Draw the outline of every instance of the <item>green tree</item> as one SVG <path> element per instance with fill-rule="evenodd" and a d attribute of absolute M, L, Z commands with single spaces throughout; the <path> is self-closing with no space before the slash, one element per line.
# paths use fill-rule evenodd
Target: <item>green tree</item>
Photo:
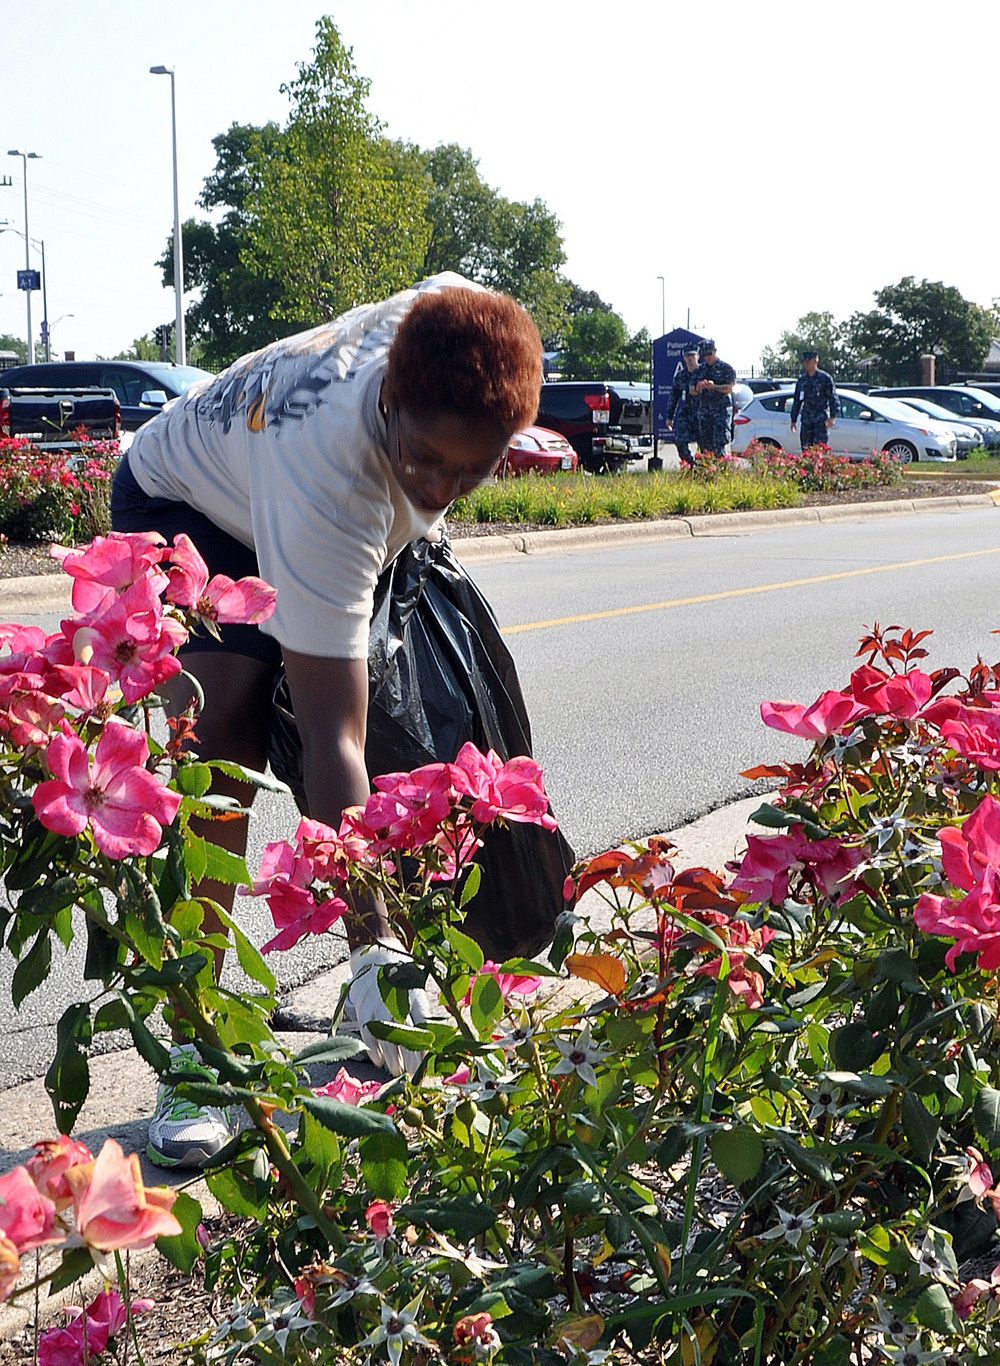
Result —
<path fill-rule="evenodd" d="M 0 334 L 0 352 L 5 351 L 11 351 L 16 353 L 20 362 L 27 363 L 27 345 L 25 340 L 10 334 Z"/>
<path fill-rule="evenodd" d="M 311 324 L 327 320 L 366 299 L 380 298 L 408 285 L 420 274 L 431 230 L 424 215 L 428 186 L 411 158 L 400 157 L 382 135 L 380 123 L 366 108 L 370 82 L 355 71 L 351 49 L 345 47 L 331 18 L 323 17 L 317 22 L 317 42 L 311 63 L 299 65 L 297 78 L 281 88 L 293 103 L 290 119 L 271 156 L 255 164 L 257 183 L 248 196 L 248 248 L 242 253 L 245 264 L 275 281 L 281 288 L 274 312 L 277 317 Z"/>
<path fill-rule="evenodd" d="M 525 203 L 505 198 L 483 180 L 472 152 L 455 144 L 444 144 L 420 155 L 430 183 L 425 213 L 432 229 L 422 269 L 425 275 L 451 269 L 487 287 L 512 294 L 532 315 L 544 338 L 563 333 L 573 286 L 558 272 L 566 259 L 558 219 L 539 198 Z"/>
<path fill-rule="evenodd" d="M 965 299 L 957 288 L 924 279 L 918 283 L 913 276 L 906 276 L 898 284 L 887 286 L 875 293 L 876 310 L 853 315 L 847 326 L 852 346 L 863 355 L 879 357 L 888 378 L 913 382 L 919 379 L 920 355 L 934 353 L 945 368 L 970 371 L 980 370 L 989 350 L 995 324 L 990 310 Z"/>
<path fill-rule="evenodd" d="M 650 338 L 646 328 L 630 336 L 624 319 L 611 309 L 597 308 L 580 311 L 572 319 L 561 355 L 560 369 L 564 379 L 586 379 L 644 381 L 648 379 Z"/>
<path fill-rule="evenodd" d="M 816 349 L 820 354 L 820 366 L 835 376 L 855 368 L 859 358 L 852 345 L 847 324 L 837 322 L 830 311 L 813 311 L 801 316 L 793 329 L 783 332 L 776 346 L 765 348 L 761 354 L 760 365 L 765 373 L 778 376 L 797 375 L 801 367 L 801 354 L 804 349 Z"/>
<path fill-rule="evenodd" d="M 185 318 L 189 348 L 200 347 L 201 363 L 214 370 L 222 369 L 239 356 L 307 326 L 305 319 L 277 318 L 283 287 L 256 262 L 250 240 L 251 213 L 248 205 L 260 182 L 260 168 L 276 152 L 283 134 L 274 121 L 262 126 L 232 124 L 228 131 L 212 139 L 217 158 L 215 170 L 207 177 L 198 203 L 207 210 L 226 210 L 217 222 L 189 219 L 182 225 L 185 291 L 199 290 L 199 298 L 187 307 Z M 162 269 L 164 287 L 173 286 L 173 243 L 172 234 L 158 263 Z"/>
<path fill-rule="evenodd" d="M 130 347 L 117 353 L 108 359 L 142 361 L 156 361 L 160 359 L 160 347 L 156 341 L 153 333 L 148 333 L 134 339 Z"/>

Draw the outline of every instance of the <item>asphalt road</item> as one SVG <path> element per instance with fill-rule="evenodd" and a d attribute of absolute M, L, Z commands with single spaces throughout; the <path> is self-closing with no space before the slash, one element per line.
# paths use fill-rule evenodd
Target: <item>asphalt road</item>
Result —
<path fill-rule="evenodd" d="M 812 699 L 825 689 L 846 685 L 859 635 L 866 622 L 931 627 L 930 666 L 1000 657 L 1000 646 L 988 634 L 1000 625 L 1000 606 L 993 591 L 1000 568 L 1000 510 L 978 509 L 790 526 L 555 554 L 516 555 L 474 567 L 474 576 L 492 602 L 517 663 L 532 720 L 535 746 L 557 814 L 578 852 L 594 852 L 621 839 L 669 829 L 753 790 L 738 773 L 753 764 L 806 754 L 804 742 L 766 730 L 757 711 L 762 698 Z M 43 1072 L 51 1057 L 53 1026 L 68 1003 L 79 998 L 82 954 L 75 946 L 55 963 L 49 982 L 14 1013 L 9 1003 L 10 960 L 0 958 L 0 1089 Z M 291 986 L 345 956 L 341 941 L 324 938 L 279 956 L 273 964 L 283 986 Z M 290 800 L 264 793 L 258 798 L 249 863 L 253 871 L 264 842 L 291 833 L 298 817 Z M 262 901 L 242 901 L 241 919 L 259 943 L 273 932 Z M 238 987 L 241 975 L 230 965 L 227 984 Z M 57 616 L 35 619 L 54 629 Z"/>

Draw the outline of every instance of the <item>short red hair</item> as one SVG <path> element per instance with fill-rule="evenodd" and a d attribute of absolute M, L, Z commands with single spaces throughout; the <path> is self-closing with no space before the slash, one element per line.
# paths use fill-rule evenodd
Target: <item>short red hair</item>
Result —
<path fill-rule="evenodd" d="M 458 287 L 419 295 L 401 323 L 389 352 L 386 380 L 389 398 L 405 411 L 421 416 L 443 412 L 493 424 L 510 434 L 532 423 L 537 413 L 543 374 L 542 345 L 538 329 L 528 313 L 510 295 Z"/>

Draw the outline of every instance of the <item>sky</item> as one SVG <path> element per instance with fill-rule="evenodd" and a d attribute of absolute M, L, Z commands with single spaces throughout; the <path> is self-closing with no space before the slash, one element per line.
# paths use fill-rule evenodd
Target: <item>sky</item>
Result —
<path fill-rule="evenodd" d="M 839 319 L 872 307 L 874 291 L 907 275 L 943 281 L 985 306 L 1000 294 L 994 224 L 1000 187 L 991 150 L 997 124 L 992 63 L 1000 28 L 996 0 L 966 0 L 952 21 L 932 0 L 760 4 L 573 0 L 471 0 L 170 0 L 0 0 L 0 183 L 0 225 L 0 332 L 25 336 L 26 310 L 15 272 L 24 266 L 24 162 L 6 148 L 39 153 L 28 165 L 29 237 L 45 242 L 54 355 L 74 349 L 77 359 L 112 355 L 174 315 L 173 295 L 155 265 L 173 228 L 170 79 L 148 73 L 159 63 L 176 68 L 180 217 L 205 216 L 195 202 L 215 159 L 211 139 L 234 122 L 285 121 L 289 104 L 279 88 L 311 54 L 317 18 L 330 14 L 371 86 L 369 105 L 390 135 L 428 147 L 451 141 L 472 149 L 484 180 L 512 200 L 542 199 L 562 223 L 568 277 L 612 303 L 632 329 L 684 325 L 717 338 L 720 355 L 744 371 L 806 311 L 829 310 Z M 35 294 L 32 309 L 36 344 L 43 300 Z"/>

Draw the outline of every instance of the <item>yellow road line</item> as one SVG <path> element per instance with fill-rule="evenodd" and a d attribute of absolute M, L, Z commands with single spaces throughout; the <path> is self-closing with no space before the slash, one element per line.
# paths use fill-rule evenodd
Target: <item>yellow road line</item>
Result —
<path fill-rule="evenodd" d="M 774 583 L 757 585 L 711 593 L 573 615 L 504 627 L 501 634 L 508 635 L 566 625 L 612 618 L 730 599 L 754 594 L 765 593 L 879 573 L 956 561 L 1000 553 L 999 547 L 898 562 Z"/>

